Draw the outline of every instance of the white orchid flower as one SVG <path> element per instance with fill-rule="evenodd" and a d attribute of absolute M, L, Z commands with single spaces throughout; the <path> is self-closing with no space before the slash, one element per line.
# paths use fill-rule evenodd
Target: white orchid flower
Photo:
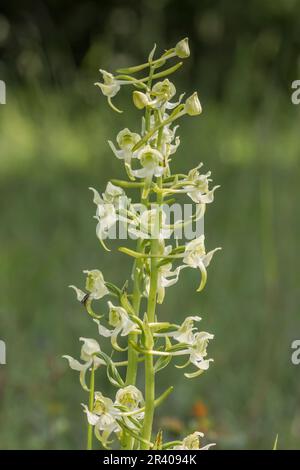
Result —
<path fill-rule="evenodd" d="M 214 359 L 206 359 L 207 355 L 207 348 L 209 341 L 215 336 L 207 332 L 198 332 L 194 333 L 195 328 L 193 327 L 193 323 L 202 319 L 196 316 L 194 317 L 188 317 L 176 331 L 163 333 L 155 333 L 155 337 L 172 337 L 178 341 L 178 345 L 172 346 L 166 351 L 152 350 L 147 352 L 150 354 L 160 356 L 173 356 L 173 357 L 189 355 L 189 359 L 182 365 L 177 365 L 176 368 L 184 368 L 191 364 L 195 365 L 198 370 L 194 372 L 183 374 L 188 378 L 193 378 L 198 376 L 208 369 L 211 361 L 212 363 Z"/>
<path fill-rule="evenodd" d="M 101 392 L 95 392 L 94 399 L 94 404 L 91 412 L 86 405 L 82 403 L 82 405 L 87 416 L 88 423 L 94 427 L 94 431 L 97 438 L 102 444 L 105 448 L 107 446 L 109 438 L 112 432 L 120 433 L 121 429 L 117 422 L 117 418 L 121 418 L 121 411 L 115 407 L 113 402 L 110 398 L 104 397 Z"/>
<path fill-rule="evenodd" d="M 153 86 L 150 94 L 156 98 L 152 102 L 151 108 L 152 107 L 156 108 L 163 107 L 166 109 L 172 109 L 177 106 L 177 102 L 176 104 L 169 103 L 170 99 L 174 97 L 176 93 L 176 89 L 173 83 L 166 78 L 164 81 L 158 82 Z"/>
<path fill-rule="evenodd" d="M 173 83 L 169 79 L 165 79 L 165 80 L 158 82 L 153 86 L 151 91 L 146 93 L 138 91 L 133 91 L 133 101 L 135 105 L 138 109 L 142 109 L 146 107 L 154 109 L 162 108 L 161 109 L 163 113 L 167 109 L 171 110 L 177 107 L 181 102 L 185 93 L 181 94 L 178 101 L 172 104 L 170 101 L 176 94 L 176 89 Z M 165 113 L 163 117 L 166 117 Z"/>
<path fill-rule="evenodd" d="M 95 355 L 101 351 L 98 343 L 95 339 L 81 337 L 80 339 L 83 343 L 81 350 L 80 358 L 85 363 L 80 363 L 79 361 L 68 355 L 61 356 L 68 360 L 70 368 L 80 372 L 80 382 L 83 388 L 87 391 L 89 390 L 86 384 L 85 378 L 87 370 L 88 370 L 93 366 L 95 370 L 101 365 L 105 365 L 105 362 Z"/>
<path fill-rule="evenodd" d="M 126 211 L 131 201 L 127 197 L 123 189 L 109 182 L 106 187 L 105 191 L 101 197 L 97 190 L 91 187 L 89 189 L 93 192 L 94 196 L 93 201 L 97 207 L 96 216 L 93 217 L 98 221 L 96 229 L 97 236 L 106 250 L 108 250 L 103 241 L 108 235 L 111 228 L 115 225 L 118 220 L 123 221 L 125 216 L 121 215 Z"/>
<path fill-rule="evenodd" d="M 101 75 L 102 73 L 103 83 L 97 82 L 94 84 L 97 86 L 101 89 L 102 93 L 107 97 L 111 98 L 113 97 L 119 92 L 120 88 L 120 84 L 121 82 L 116 79 L 112 74 L 102 69 L 100 69 L 100 71 Z"/>
<path fill-rule="evenodd" d="M 126 196 L 125 191 L 121 188 L 112 184 L 111 182 L 108 182 L 104 193 L 102 193 L 102 198 L 100 195 L 98 191 L 92 187 L 88 188 L 93 192 L 94 196 L 93 201 L 96 205 L 97 206 L 105 204 L 113 204 L 116 209 L 120 205 L 119 203 L 121 198 L 126 198 Z"/>
<path fill-rule="evenodd" d="M 211 447 L 217 444 L 214 443 L 208 444 L 202 447 L 200 447 L 200 441 L 204 436 L 205 435 L 201 432 L 193 432 L 195 433 L 189 435 L 184 439 L 183 440 L 181 444 L 173 447 L 173 450 L 207 450 Z"/>
<path fill-rule="evenodd" d="M 122 85 L 130 84 L 130 82 L 126 80 L 121 80 L 117 79 L 114 75 L 102 69 L 99 69 L 100 73 L 102 74 L 103 82 L 98 82 L 94 83 L 96 86 L 100 88 L 103 94 L 103 95 L 107 97 L 108 103 L 111 107 L 114 110 L 120 113 L 122 113 L 122 111 L 115 107 L 112 103 L 112 98 L 116 96 L 116 95 L 119 91 Z"/>
<path fill-rule="evenodd" d="M 188 316 L 184 321 L 178 329 L 177 331 L 172 334 L 172 336 L 177 342 L 192 344 L 194 341 L 194 330 L 196 329 L 194 326 L 194 322 L 198 322 L 201 321 L 201 317 L 197 316 Z"/>
<path fill-rule="evenodd" d="M 128 314 L 124 308 L 118 306 L 114 306 L 111 302 L 108 302 L 109 310 L 109 325 L 115 329 L 111 330 L 100 324 L 99 320 L 93 319 L 98 326 L 98 330 L 100 335 L 106 337 L 111 337 L 111 341 L 112 345 L 116 350 L 121 351 L 125 350 L 118 345 L 117 340 L 118 335 L 127 336 L 131 332 L 137 328 L 135 323 L 129 319 Z"/>
<path fill-rule="evenodd" d="M 201 272 L 201 282 L 199 288 L 196 290 L 200 291 L 204 288 L 207 279 L 207 275 L 206 268 L 208 267 L 213 256 L 216 251 L 221 250 L 221 248 L 219 247 L 207 253 L 206 254 L 204 242 L 205 238 L 203 234 L 201 236 L 193 240 L 186 245 L 183 260 L 185 264 L 193 268 L 199 268 Z"/>
<path fill-rule="evenodd" d="M 102 272 L 96 269 L 92 269 L 94 270 L 84 270 L 83 273 L 87 274 L 86 285 L 86 290 L 90 293 L 90 297 L 91 297 L 96 300 L 100 299 L 106 295 L 110 293 L 106 286 Z"/>
<path fill-rule="evenodd" d="M 124 159 L 125 167 L 129 177 L 132 178 L 131 167 L 131 162 L 132 158 L 137 158 L 139 152 L 133 152 L 132 150 L 136 144 L 140 141 L 141 138 L 139 134 L 131 132 L 127 127 L 118 133 L 117 138 L 117 142 L 120 150 L 117 149 L 112 141 L 108 141 L 109 145 L 115 156 L 119 159 Z"/>
<path fill-rule="evenodd" d="M 131 206 L 131 210 L 135 215 L 134 219 L 129 222 L 128 228 L 128 232 L 138 238 L 145 239 L 149 239 L 156 238 L 162 240 L 170 238 L 173 230 L 169 228 L 166 224 L 166 215 L 164 211 L 160 211 L 160 224 L 158 224 L 159 213 L 157 208 L 152 209 L 148 210 L 143 210 L 141 214 L 136 211 L 134 206 Z"/>
<path fill-rule="evenodd" d="M 139 409 L 140 405 L 144 406 L 144 399 L 141 391 L 136 387 L 132 385 L 129 385 L 125 387 L 118 390 L 116 394 L 116 399 L 115 404 L 122 405 L 120 406 L 125 407 L 129 410 L 127 411 L 133 412 Z"/>
<path fill-rule="evenodd" d="M 85 303 L 88 301 L 100 299 L 106 295 L 109 294 L 109 290 L 107 288 L 101 271 L 95 269 L 93 270 L 84 270 L 83 273 L 87 274 L 86 285 L 86 289 L 88 293 L 85 292 L 73 285 L 68 286 L 75 291 L 78 302 Z"/>
<path fill-rule="evenodd" d="M 162 305 L 165 295 L 165 288 L 168 287 L 172 286 L 177 283 L 179 277 L 180 269 L 178 268 L 177 267 L 175 271 L 172 270 L 172 265 L 170 262 L 159 267 L 158 273 L 157 290 L 157 302 Z"/>
<path fill-rule="evenodd" d="M 162 133 L 161 140 L 161 152 L 165 157 L 165 164 L 167 168 L 168 172 L 169 171 L 168 160 L 169 156 L 174 154 L 177 150 L 177 149 L 180 144 L 180 137 L 175 135 L 177 130 L 179 126 L 175 126 L 172 130 L 169 126 L 165 126 Z M 155 132 L 155 138 L 157 138 L 157 134 Z"/>
<path fill-rule="evenodd" d="M 160 337 L 169 337 L 174 339 L 180 343 L 193 344 L 195 340 L 195 336 L 194 332 L 196 328 L 193 323 L 201 321 L 201 317 L 197 316 L 188 316 L 178 328 L 174 331 L 163 333 L 155 333 L 155 336 Z"/>
<path fill-rule="evenodd" d="M 96 391 L 94 397 L 94 402 L 92 412 L 86 405 L 82 404 L 84 411 L 87 415 L 88 422 L 94 427 L 95 435 L 105 448 L 106 446 L 107 448 L 109 436 L 114 432 L 118 434 L 123 430 L 119 423 L 123 423 L 126 427 L 137 432 L 140 430 L 136 427 L 137 420 L 144 418 L 144 413 L 140 411 L 140 405 L 144 405 L 144 400 L 141 392 L 134 385 L 129 385 L 118 390 L 116 394 L 115 403 L 110 398 L 104 397 L 102 393 Z"/>
<path fill-rule="evenodd" d="M 115 208 L 113 204 L 108 204 L 98 205 L 96 216 L 94 217 L 98 222 L 96 229 L 96 235 L 103 244 L 103 240 L 107 237 L 110 229 L 114 226 L 118 219 Z"/>
<path fill-rule="evenodd" d="M 201 163 L 199 166 L 193 169 L 188 173 L 187 180 L 187 185 L 182 188 L 187 192 L 187 194 L 195 203 L 208 204 L 214 201 L 214 191 L 221 186 L 216 186 L 209 190 L 209 183 L 212 179 L 209 179 L 211 172 L 207 172 L 206 174 L 200 174 L 198 170 L 202 165 Z"/>
<path fill-rule="evenodd" d="M 199 371 L 192 373 L 185 374 L 187 378 L 192 378 L 198 376 L 204 371 L 208 369 L 210 362 L 213 362 L 213 359 L 205 359 L 207 355 L 207 348 L 209 341 L 214 338 L 214 335 L 206 332 L 198 332 L 194 334 L 194 339 L 189 349 L 190 357 L 189 361 L 199 369 Z"/>
<path fill-rule="evenodd" d="M 145 147 L 141 149 L 138 153 L 138 158 L 140 161 L 143 168 L 138 170 L 133 171 L 134 176 L 141 178 L 146 178 L 150 177 L 152 179 L 153 175 L 157 177 L 162 176 L 164 169 L 160 165 L 163 161 L 163 157 L 160 151 L 151 147 L 150 145 L 146 145 Z"/>

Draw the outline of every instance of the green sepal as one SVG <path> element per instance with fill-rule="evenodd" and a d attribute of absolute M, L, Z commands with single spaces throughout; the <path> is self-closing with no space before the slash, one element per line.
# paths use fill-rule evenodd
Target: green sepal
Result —
<path fill-rule="evenodd" d="M 104 353 L 105 352 L 99 351 L 96 355 L 102 358 L 105 362 L 107 366 L 107 376 L 111 384 L 117 387 L 117 388 L 124 387 L 125 383 L 121 377 L 117 369 L 117 368 L 111 358 Z"/>
<path fill-rule="evenodd" d="M 120 289 L 115 285 L 114 284 L 109 282 L 105 282 L 106 287 L 107 287 L 111 294 L 115 295 L 116 296 L 120 299 L 122 293 L 121 289 Z"/>

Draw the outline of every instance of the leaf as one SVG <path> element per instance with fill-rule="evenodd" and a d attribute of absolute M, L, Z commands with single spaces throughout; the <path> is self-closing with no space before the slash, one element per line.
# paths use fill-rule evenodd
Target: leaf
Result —
<path fill-rule="evenodd" d="M 175 387 L 171 386 L 163 392 L 154 402 L 154 406 L 156 407 L 160 406 L 160 405 L 172 392 L 174 388 Z"/>
<path fill-rule="evenodd" d="M 277 434 L 273 445 L 273 449 L 271 450 L 279 450 L 277 449 L 278 441 L 278 434 Z"/>
<path fill-rule="evenodd" d="M 145 439 L 140 436 L 142 435 L 137 434 L 130 428 L 126 426 L 124 422 L 120 420 L 116 420 L 122 429 L 133 437 L 138 441 L 145 444 L 150 447 L 152 448 L 153 446 L 153 444 Z"/>
<path fill-rule="evenodd" d="M 112 283 L 108 282 L 105 282 L 106 287 L 107 287 L 110 292 L 111 293 L 115 295 L 119 298 L 120 298 L 120 297 L 122 293 L 122 292 L 117 286 Z"/>
<path fill-rule="evenodd" d="M 131 315 L 136 316 L 136 313 L 131 303 L 129 302 L 127 292 L 125 291 L 123 291 L 120 298 L 121 306 L 125 309 L 127 313 Z"/>
<path fill-rule="evenodd" d="M 158 360 L 156 362 L 154 366 L 154 372 L 156 373 L 162 370 L 169 365 L 169 364 L 171 360 L 172 356 L 160 356 Z"/>
<path fill-rule="evenodd" d="M 109 380 L 112 384 L 118 388 L 126 386 L 125 385 L 125 383 L 121 377 L 117 369 L 117 368 L 111 358 L 104 353 L 104 352 L 101 351 L 97 353 L 97 356 L 100 356 L 105 362 L 107 366 L 107 376 Z"/>

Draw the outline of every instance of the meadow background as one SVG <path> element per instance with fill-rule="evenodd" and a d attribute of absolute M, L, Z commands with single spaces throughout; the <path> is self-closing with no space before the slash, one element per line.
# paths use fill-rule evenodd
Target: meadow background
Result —
<path fill-rule="evenodd" d="M 104 1 L 79 1 L 19 2 L 11 0 L 0 12 L 0 78 L 7 83 L 7 104 L 0 107 L 0 338 L 7 342 L 7 366 L 0 366 L 0 449 L 48 449 L 83 448 L 85 444 L 85 422 L 80 403 L 86 400 L 76 373 L 68 369 L 62 354 L 79 355 L 79 336 L 95 336 L 95 330 L 67 287 L 70 283 L 83 287 L 83 268 L 100 268 L 107 279 L 122 285 L 132 265 L 125 255 L 103 252 L 95 236 L 94 208 L 88 186 L 103 189 L 108 178 L 121 177 L 123 171 L 108 147 L 107 139 L 114 140 L 117 131 L 127 126 L 138 131 L 140 113 L 133 110 L 120 116 L 111 111 L 93 82 L 99 79 L 98 68 L 111 69 L 141 62 L 156 41 L 162 49 L 171 47 L 182 37 L 189 36 L 192 54 L 174 80 L 178 90 L 198 90 L 204 111 L 199 119 L 185 119 L 181 125 L 181 145 L 176 155 L 176 168 L 186 170 L 202 161 L 213 174 L 214 182 L 222 185 L 206 215 L 207 248 L 222 247 L 209 269 L 208 285 L 201 295 L 194 293 L 199 273 L 186 271 L 177 285 L 168 289 L 165 303 L 160 311 L 164 318 L 178 321 L 187 315 L 201 314 L 203 328 L 216 334 L 209 353 L 216 361 L 207 373 L 192 382 L 182 378 L 182 373 L 171 366 L 158 376 L 160 391 L 172 382 L 176 387 L 156 422 L 174 436 L 198 427 L 222 449 L 270 449 L 278 432 L 280 449 L 300 448 L 300 368 L 291 364 L 291 342 L 300 337 L 299 296 L 299 179 L 299 126 L 300 108 L 291 104 L 291 81 L 300 78 L 300 4 L 299 0 L 204 1 L 180 0 Z M 132 99 L 126 94 L 115 99 L 120 107 L 129 108 Z M 111 393 L 104 376 L 100 374 L 98 386 Z"/>

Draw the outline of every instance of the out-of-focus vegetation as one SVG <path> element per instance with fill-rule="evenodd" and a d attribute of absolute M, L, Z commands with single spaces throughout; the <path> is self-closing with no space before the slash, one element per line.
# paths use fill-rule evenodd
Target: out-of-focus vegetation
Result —
<path fill-rule="evenodd" d="M 124 125 L 136 129 L 138 113 L 117 115 L 107 108 L 106 101 L 92 85 L 98 66 L 109 69 L 140 61 L 155 42 L 167 48 L 185 35 L 190 35 L 193 54 L 185 72 L 179 72 L 175 83 L 199 90 L 204 110 L 203 117 L 183 122 L 181 132 L 182 142 L 174 163 L 178 169 L 185 170 L 203 161 L 221 187 L 206 217 L 207 248 L 222 245 L 223 249 L 209 269 L 208 284 L 203 294 L 191 293 L 197 284 L 198 273 L 185 271 L 178 286 L 168 289 L 161 316 L 178 320 L 187 314 L 201 314 L 204 328 L 216 334 L 209 351 L 216 361 L 207 374 L 195 380 L 182 379 L 182 373 L 170 365 L 159 377 L 159 389 L 164 390 L 171 378 L 177 390 L 169 399 L 156 426 L 162 425 L 175 434 L 196 425 L 218 443 L 218 448 L 272 448 L 275 436 L 279 432 L 279 448 L 300 448 L 300 369 L 290 363 L 290 343 L 300 335 L 299 302 L 300 269 L 297 259 L 300 224 L 298 219 L 299 157 L 299 108 L 290 103 L 290 82 L 299 77 L 299 1 L 257 2 L 187 1 L 183 12 L 178 1 L 153 1 L 138 2 L 50 2 L 37 10 L 15 10 L 11 1 L 0 17 L 0 78 L 7 81 L 7 104 L 0 107 L 0 338 L 7 342 L 7 365 L 0 368 L 0 448 L 82 448 L 85 422 L 80 405 L 87 398 L 80 388 L 77 374 L 69 370 L 61 355 L 68 352 L 75 357 L 79 354 L 78 336 L 96 336 L 96 332 L 67 287 L 71 283 L 83 286 L 82 269 L 97 267 L 105 273 L 105 278 L 121 285 L 128 276 L 130 262 L 124 255 L 104 253 L 95 236 L 94 208 L 88 186 L 102 189 L 108 178 L 120 177 L 122 170 L 106 144 Z M 118 104 L 126 110 L 131 96 L 117 97 Z M 101 390 L 105 388 L 106 378 L 100 374 Z M 174 409 L 181 419 L 173 421 Z"/>

